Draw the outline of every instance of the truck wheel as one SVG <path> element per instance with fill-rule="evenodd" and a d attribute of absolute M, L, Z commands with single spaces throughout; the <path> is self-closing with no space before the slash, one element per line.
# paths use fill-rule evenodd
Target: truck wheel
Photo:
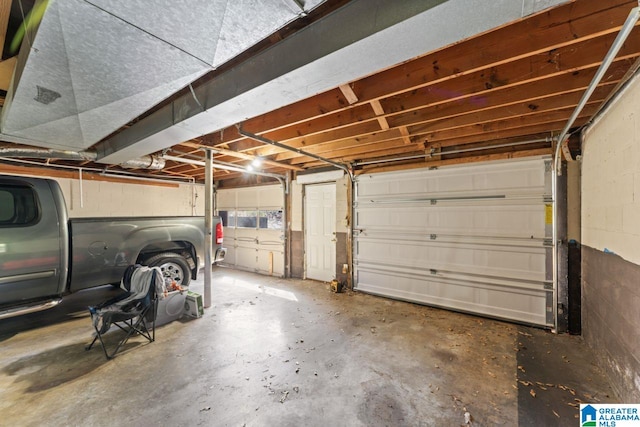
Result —
<path fill-rule="evenodd" d="M 159 267 L 161 270 L 165 278 L 170 278 L 176 282 L 179 285 L 186 288 L 189 284 L 191 279 L 191 271 L 187 262 L 182 256 L 175 253 L 168 252 L 155 255 L 146 260 L 145 264 L 152 267 Z"/>

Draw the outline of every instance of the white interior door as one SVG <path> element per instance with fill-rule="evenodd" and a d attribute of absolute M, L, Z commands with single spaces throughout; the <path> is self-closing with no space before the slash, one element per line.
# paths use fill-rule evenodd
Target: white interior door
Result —
<path fill-rule="evenodd" d="M 305 243 L 306 273 L 307 278 L 325 281 L 330 281 L 335 278 L 336 258 L 336 190 L 335 183 L 330 184 L 312 185 L 306 187 L 305 222 Z"/>

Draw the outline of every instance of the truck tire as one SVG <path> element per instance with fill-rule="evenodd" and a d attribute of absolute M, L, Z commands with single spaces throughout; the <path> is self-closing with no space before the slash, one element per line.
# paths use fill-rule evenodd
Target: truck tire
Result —
<path fill-rule="evenodd" d="M 170 252 L 157 254 L 145 260 L 145 264 L 152 267 L 159 267 L 163 273 L 165 278 L 170 278 L 176 282 L 179 285 L 186 288 L 189 284 L 191 279 L 191 271 L 187 262 L 181 255 Z"/>

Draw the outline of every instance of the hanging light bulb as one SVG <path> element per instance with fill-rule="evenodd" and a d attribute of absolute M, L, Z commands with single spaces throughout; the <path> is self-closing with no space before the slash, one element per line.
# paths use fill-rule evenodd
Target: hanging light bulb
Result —
<path fill-rule="evenodd" d="M 252 160 L 251 165 L 255 168 L 259 168 L 262 164 L 262 160 L 260 157 L 256 157 Z"/>

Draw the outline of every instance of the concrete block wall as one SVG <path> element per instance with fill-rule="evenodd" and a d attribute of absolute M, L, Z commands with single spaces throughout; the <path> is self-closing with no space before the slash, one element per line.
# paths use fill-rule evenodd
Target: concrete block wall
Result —
<path fill-rule="evenodd" d="M 583 335 L 606 371 L 621 399 L 625 402 L 640 402 L 640 319 L 638 315 L 640 304 L 640 102 L 640 76 L 637 75 L 604 112 L 584 134 L 581 193 L 582 199 L 581 230 L 582 256 L 582 303 Z"/>
<path fill-rule="evenodd" d="M 290 213 L 291 233 L 290 238 L 291 252 L 290 250 L 291 258 L 290 262 L 291 268 L 291 276 L 295 278 L 303 278 L 305 273 L 304 248 L 303 215 L 303 186 L 297 183 L 297 181 L 293 181 L 290 188 L 291 198 L 291 208 Z"/>
<path fill-rule="evenodd" d="M 70 218 L 139 216 L 204 216 L 204 186 L 183 185 L 171 186 L 146 185 L 134 180 L 129 183 L 103 181 L 84 179 L 82 183 L 82 196 L 80 192 L 80 183 L 79 179 L 61 178 L 55 178 L 63 192 Z"/>
<path fill-rule="evenodd" d="M 350 207 L 348 203 L 348 188 L 350 184 L 349 178 L 345 175 L 342 179 L 336 181 L 336 267 L 336 279 L 341 282 L 347 283 L 350 269 L 350 265 L 347 273 L 343 273 L 343 265 L 348 264 L 348 244 L 347 242 L 349 230 L 349 215 Z"/>

